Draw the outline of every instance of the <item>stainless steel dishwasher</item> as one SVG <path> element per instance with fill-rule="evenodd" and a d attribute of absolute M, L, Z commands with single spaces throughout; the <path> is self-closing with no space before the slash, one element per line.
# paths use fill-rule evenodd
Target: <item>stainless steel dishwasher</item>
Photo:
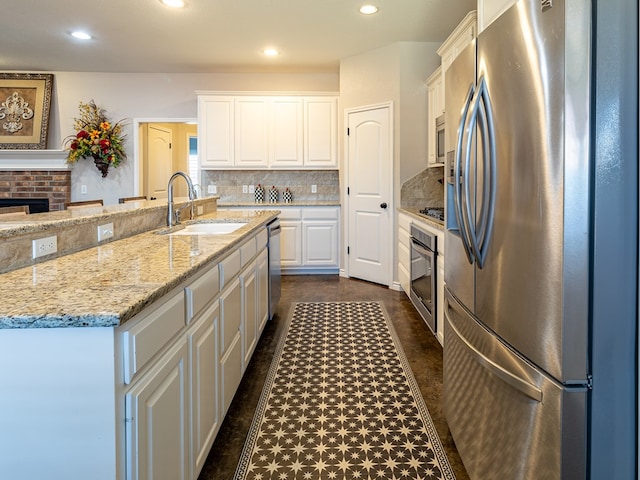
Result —
<path fill-rule="evenodd" d="M 268 305 L 269 315 L 269 319 L 273 319 L 281 294 L 281 266 L 280 243 L 280 235 L 281 231 L 280 220 L 276 219 L 267 224 L 268 238 L 268 259 L 269 281 L 269 301 Z"/>

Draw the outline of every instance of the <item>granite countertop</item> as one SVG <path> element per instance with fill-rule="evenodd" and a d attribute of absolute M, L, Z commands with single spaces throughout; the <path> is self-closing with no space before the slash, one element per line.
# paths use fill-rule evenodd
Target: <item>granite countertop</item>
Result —
<path fill-rule="evenodd" d="M 341 206 L 340 200 L 328 201 L 321 201 L 301 200 L 303 201 L 281 202 L 272 203 L 268 202 L 261 203 L 251 202 L 229 202 L 231 201 L 222 202 L 218 201 L 218 208 L 232 207 L 273 208 L 287 207 L 304 206 Z"/>
<path fill-rule="evenodd" d="M 408 214 L 413 217 L 417 218 L 417 219 L 430 225 L 439 230 L 444 231 L 444 223 L 432 217 L 420 213 L 418 208 L 401 208 L 397 209 L 401 212 Z"/>
<path fill-rule="evenodd" d="M 204 215 L 197 220 L 228 221 L 246 221 L 248 225 L 227 235 L 161 235 L 153 231 L 143 233 L 9 272 L 0 275 L 0 329 L 25 328 L 94 327 L 114 327 L 122 324 L 170 291 L 188 278 L 236 247 L 245 239 L 278 215 L 279 210 L 229 210 Z"/>
<path fill-rule="evenodd" d="M 111 220 L 120 216 L 130 215 L 133 211 L 140 212 L 148 212 L 153 210 L 166 211 L 167 205 L 167 199 L 158 199 L 156 200 L 147 200 L 104 206 L 85 207 L 77 209 L 72 209 L 53 211 L 42 213 L 36 213 L 19 217 L 4 218 L 0 219 L 0 238 L 7 238 L 15 235 L 41 232 L 52 228 L 69 227 L 102 219 Z M 180 205 L 188 203 L 189 199 L 185 197 L 174 198 L 175 205 Z M 195 206 L 219 197 L 205 197 L 194 201 Z"/>

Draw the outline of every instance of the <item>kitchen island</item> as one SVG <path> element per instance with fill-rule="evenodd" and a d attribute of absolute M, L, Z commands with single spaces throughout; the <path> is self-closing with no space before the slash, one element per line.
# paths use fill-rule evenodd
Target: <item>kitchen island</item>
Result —
<path fill-rule="evenodd" d="M 278 211 L 251 211 L 211 212 L 199 217 L 198 221 L 247 223 L 233 233 L 221 235 L 168 235 L 152 230 L 3 273 L 0 278 L 0 377 L 3 393 L 0 397 L 0 478 L 25 479 L 77 479 L 196 478 L 266 322 L 268 272 L 265 224 L 278 216 Z"/>

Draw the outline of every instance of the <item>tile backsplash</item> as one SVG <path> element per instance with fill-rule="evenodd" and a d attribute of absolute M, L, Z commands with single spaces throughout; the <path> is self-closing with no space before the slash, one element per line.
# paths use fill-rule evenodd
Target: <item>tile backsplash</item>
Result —
<path fill-rule="evenodd" d="M 444 186 L 441 182 L 444 176 L 444 167 L 433 167 L 426 169 L 404 183 L 401 188 L 401 207 L 422 209 L 428 207 L 444 207 Z"/>
<path fill-rule="evenodd" d="M 289 188 L 293 196 L 293 201 L 339 201 L 340 196 L 339 175 L 338 170 L 202 170 L 201 175 L 201 186 L 205 196 L 209 185 L 216 185 L 220 203 L 239 202 L 250 202 L 254 200 L 254 193 L 243 193 L 243 186 L 262 185 L 267 192 L 273 185 L 279 190 L 281 199 L 285 188 Z M 312 185 L 316 185 L 316 193 L 312 193 Z"/>

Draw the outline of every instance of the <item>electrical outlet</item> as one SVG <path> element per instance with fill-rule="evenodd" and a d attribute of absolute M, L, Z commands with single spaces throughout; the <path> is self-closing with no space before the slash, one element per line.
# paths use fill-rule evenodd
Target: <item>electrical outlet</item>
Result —
<path fill-rule="evenodd" d="M 249 193 L 251 193 L 251 194 L 255 193 L 255 186 L 253 185 L 249 185 Z"/>
<path fill-rule="evenodd" d="M 113 237 L 114 235 L 114 230 L 113 223 L 109 223 L 107 224 L 101 225 L 97 227 L 97 232 L 98 240 L 99 242 Z"/>
<path fill-rule="evenodd" d="M 313 184 L 312 186 L 311 184 L 311 193 L 317 193 L 317 185 Z"/>
<path fill-rule="evenodd" d="M 84 195 L 86 195 L 88 192 L 87 185 L 81 185 L 81 189 L 80 187 L 81 192 L 80 193 Z"/>
<path fill-rule="evenodd" d="M 33 259 L 41 257 L 52 254 L 57 252 L 57 236 L 52 236 L 39 239 L 32 240 L 33 254 Z"/>
<path fill-rule="evenodd" d="M 243 185 L 242 188 L 242 193 L 246 193 L 244 194 L 248 193 L 248 187 L 247 185 Z"/>
<path fill-rule="evenodd" d="M 204 211 L 204 206 L 200 205 L 198 205 L 197 208 L 197 215 L 199 216 L 203 215 Z"/>
<path fill-rule="evenodd" d="M 215 185 L 208 185 L 207 188 L 207 193 L 212 194 L 217 194 L 217 186 Z"/>

